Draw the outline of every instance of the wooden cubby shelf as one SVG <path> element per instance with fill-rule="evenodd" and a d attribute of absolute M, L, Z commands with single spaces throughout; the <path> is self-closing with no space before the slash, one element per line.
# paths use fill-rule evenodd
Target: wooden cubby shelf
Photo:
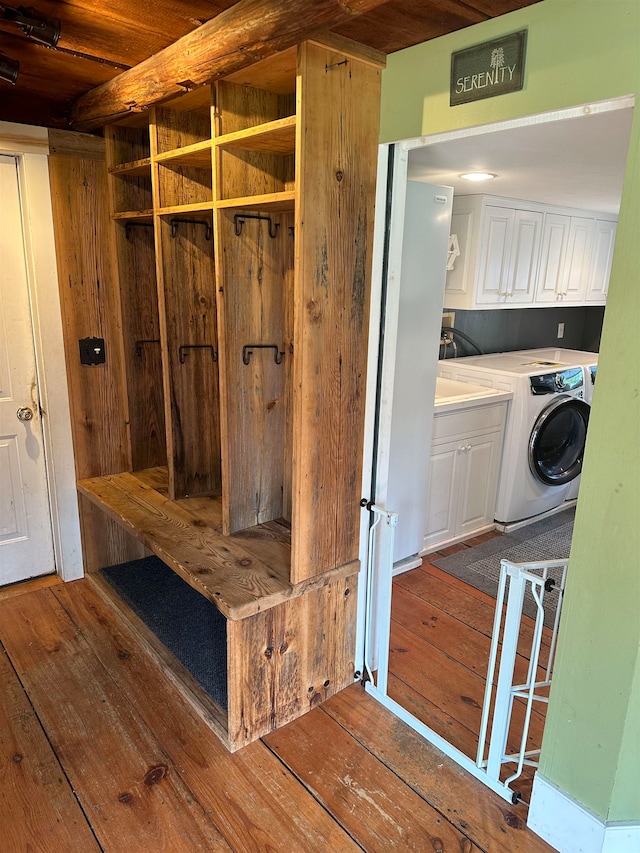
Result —
<path fill-rule="evenodd" d="M 293 115 L 245 130 L 241 130 L 218 137 L 215 141 L 215 145 L 220 148 L 243 151 L 255 151 L 285 155 L 293 154 L 295 150 L 296 116 Z"/>
<path fill-rule="evenodd" d="M 120 175 L 143 176 L 150 176 L 151 166 L 151 157 L 146 157 L 141 159 L 112 166 L 108 169 L 110 174 L 116 176 Z"/>
<path fill-rule="evenodd" d="M 112 219 L 118 221 L 127 221 L 152 222 L 154 213 L 153 209 L 149 209 L 145 210 L 137 210 L 117 212 L 112 214 Z"/>
<path fill-rule="evenodd" d="M 220 209 L 257 209 L 286 212 L 292 212 L 295 207 L 295 191 L 284 191 L 284 192 L 220 200 L 215 202 L 215 208 Z"/>
<path fill-rule="evenodd" d="M 214 207 L 213 202 L 203 202 L 190 204 L 176 205 L 158 208 L 155 212 L 160 216 L 183 215 L 188 216 L 200 213 L 211 213 Z"/>
<path fill-rule="evenodd" d="M 212 169 L 212 141 L 209 139 L 203 141 L 194 143 L 175 150 L 159 153 L 154 157 L 154 161 L 163 164 L 174 164 L 182 166 L 191 166 Z"/>

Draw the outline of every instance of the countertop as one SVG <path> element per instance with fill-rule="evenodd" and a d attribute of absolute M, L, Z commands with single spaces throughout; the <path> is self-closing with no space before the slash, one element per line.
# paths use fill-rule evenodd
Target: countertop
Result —
<path fill-rule="evenodd" d="M 460 410 L 510 400 L 513 396 L 512 392 L 495 389 L 484 386 L 436 376 L 436 385 L 434 414 Z"/>

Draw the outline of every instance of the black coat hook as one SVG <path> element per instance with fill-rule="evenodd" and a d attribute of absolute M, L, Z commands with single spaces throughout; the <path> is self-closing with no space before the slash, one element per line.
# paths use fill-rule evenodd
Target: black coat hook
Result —
<path fill-rule="evenodd" d="M 252 354 L 254 349 L 274 349 L 274 361 L 277 365 L 281 364 L 285 353 L 279 350 L 278 345 L 256 344 L 243 345 L 242 353 L 242 357 L 244 365 L 249 365 Z"/>
<path fill-rule="evenodd" d="M 234 230 L 236 236 L 240 236 L 242 232 L 242 227 L 245 220 L 252 219 L 264 221 L 268 222 L 268 233 L 271 238 L 275 239 L 277 235 L 279 227 L 279 223 L 274 223 L 269 215 L 267 216 L 259 214 L 242 214 L 236 213 L 234 216 Z"/>

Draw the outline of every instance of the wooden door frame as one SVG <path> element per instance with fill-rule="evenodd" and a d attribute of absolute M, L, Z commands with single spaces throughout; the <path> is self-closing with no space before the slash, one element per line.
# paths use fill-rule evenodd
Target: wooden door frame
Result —
<path fill-rule="evenodd" d="M 83 567 L 68 391 L 59 296 L 48 167 L 49 144 L 47 129 L 0 121 L 0 153 L 17 159 L 19 189 L 27 265 L 27 277 L 34 335 L 34 345 L 41 406 L 43 410 L 43 435 L 56 571 L 65 582 L 83 577 Z"/>

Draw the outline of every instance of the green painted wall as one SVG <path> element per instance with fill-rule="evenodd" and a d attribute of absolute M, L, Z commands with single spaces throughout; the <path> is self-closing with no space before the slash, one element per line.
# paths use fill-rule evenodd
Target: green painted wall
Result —
<path fill-rule="evenodd" d="M 383 76 L 381 138 L 388 141 L 490 123 L 630 94 L 639 98 L 635 116 L 599 362 L 599 370 L 570 562 L 570 571 L 558 655 L 541 760 L 541 774 L 605 821 L 640 821 L 640 654 L 640 435 L 640 0 L 545 0 L 530 7 L 390 56 Z M 525 88 L 520 92 L 452 108 L 449 104 L 450 52 L 527 27 L 528 35 Z"/>

